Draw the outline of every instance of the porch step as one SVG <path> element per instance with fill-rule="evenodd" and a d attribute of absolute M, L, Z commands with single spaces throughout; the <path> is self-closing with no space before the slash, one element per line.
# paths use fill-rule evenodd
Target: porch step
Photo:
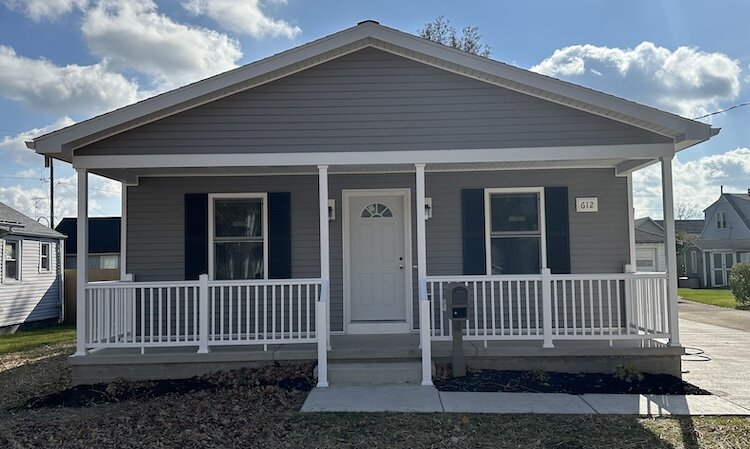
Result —
<path fill-rule="evenodd" d="M 368 385 L 391 384 L 407 384 L 420 385 L 422 380 L 421 361 L 406 361 L 374 362 L 330 362 L 328 366 L 328 380 L 330 385 Z M 318 375 L 318 367 L 313 371 L 316 380 Z M 435 368 L 433 363 L 432 370 L 434 376 Z"/>

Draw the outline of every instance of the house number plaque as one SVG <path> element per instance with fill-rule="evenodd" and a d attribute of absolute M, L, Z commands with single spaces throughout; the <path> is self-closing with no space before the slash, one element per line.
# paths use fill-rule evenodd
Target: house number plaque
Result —
<path fill-rule="evenodd" d="M 576 212 L 598 212 L 598 197 L 576 197 Z"/>

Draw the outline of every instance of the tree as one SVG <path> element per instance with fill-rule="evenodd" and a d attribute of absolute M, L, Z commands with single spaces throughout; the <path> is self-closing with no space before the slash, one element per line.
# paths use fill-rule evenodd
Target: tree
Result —
<path fill-rule="evenodd" d="M 681 202 L 676 205 L 675 210 L 675 218 L 679 220 L 693 219 L 699 217 L 699 212 L 694 204 L 686 202 Z"/>
<path fill-rule="evenodd" d="M 486 57 L 490 56 L 491 50 L 489 46 L 481 42 L 481 37 L 477 26 L 470 26 L 464 27 L 460 36 L 458 36 L 456 30 L 444 16 L 439 16 L 432 22 L 426 24 L 423 28 L 418 31 L 418 35 L 425 39 L 481 56 Z"/>

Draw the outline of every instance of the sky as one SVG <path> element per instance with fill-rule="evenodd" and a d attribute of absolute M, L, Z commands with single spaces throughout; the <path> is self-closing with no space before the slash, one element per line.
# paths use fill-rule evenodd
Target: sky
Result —
<path fill-rule="evenodd" d="M 541 1 L 478 0 L 473 2 L 380 0 L 0 0 L 0 200 L 34 218 L 49 216 L 49 176 L 42 157 L 25 148 L 24 140 L 314 40 L 369 19 L 414 34 L 426 23 L 444 15 L 454 27 L 478 26 L 482 42 L 491 47 L 491 58 L 692 118 L 750 101 L 750 33 L 746 25 L 750 4 L 747 0 L 631 0 L 619 2 L 600 0 Z M 674 163 L 675 201 L 686 218 L 702 218 L 702 210 L 718 198 L 722 184 L 726 192 L 746 192 L 750 185 L 750 105 L 703 119 L 722 130 L 718 137 L 679 153 Z M 662 217 L 660 169 L 656 164 L 634 174 L 636 216 Z M 94 176 L 90 181 L 90 216 L 115 216 L 120 214 L 120 183 Z M 76 175 L 69 164 L 55 162 L 55 221 L 75 214 Z"/>

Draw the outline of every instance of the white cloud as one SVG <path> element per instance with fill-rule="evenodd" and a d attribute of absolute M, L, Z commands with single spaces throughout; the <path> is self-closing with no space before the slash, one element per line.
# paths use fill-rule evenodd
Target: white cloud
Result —
<path fill-rule="evenodd" d="M 42 163 L 42 157 L 26 147 L 25 142 L 33 138 L 76 123 L 68 117 L 62 117 L 51 124 L 46 126 L 29 130 L 18 134 L 14 136 L 5 136 L 0 142 L 0 154 L 3 160 L 9 161 L 28 166 Z"/>
<path fill-rule="evenodd" d="M 86 0 L 2 0 L 6 7 L 13 10 L 17 10 L 22 12 L 28 17 L 34 21 L 39 22 L 43 20 L 54 20 L 61 16 L 70 12 L 75 8 L 82 8 L 89 2 Z"/>
<path fill-rule="evenodd" d="M 724 192 L 745 193 L 750 185 L 750 148 L 737 148 L 724 153 L 707 156 L 683 163 L 677 157 L 673 165 L 674 181 L 674 204 L 689 204 L 697 213 L 696 218 L 703 218 L 702 211 L 717 199 L 720 193 L 720 186 L 724 186 Z M 661 218 L 662 212 L 660 166 L 657 164 L 634 173 L 634 198 L 636 217 L 647 216 Z"/>
<path fill-rule="evenodd" d="M 12 185 L 0 187 L 0 201 L 37 220 L 41 216 L 49 217 L 49 185 L 48 180 L 46 182 L 34 183 L 17 183 Z M 119 203 L 121 183 L 97 176 L 91 176 L 89 180 L 89 216 L 119 215 Z M 77 216 L 77 201 L 76 194 L 77 178 L 75 174 L 70 176 L 55 179 L 55 218 L 56 224 L 62 217 Z"/>
<path fill-rule="evenodd" d="M 211 30 L 178 23 L 166 16 L 158 13 L 157 6 L 152 0 L 134 0 L 127 2 L 103 0 L 87 10 L 83 18 L 82 31 L 88 46 L 94 54 L 101 57 L 117 70 L 131 69 L 152 77 L 160 89 L 167 89 L 198 80 L 236 67 L 236 62 L 242 55 L 240 44 L 225 34 Z"/>
<path fill-rule="evenodd" d="M 182 3 L 184 8 L 194 15 L 204 15 L 210 18 L 229 31 L 246 34 L 259 39 L 269 37 L 279 37 L 294 38 L 302 31 L 298 26 L 294 26 L 283 20 L 276 20 L 269 17 L 261 10 L 261 0 L 246 0 L 242 1 L 232 0 L 187 0 Z M 284 1 L 277 1 L 277 3 L 287 3 Z"/>
<path fill-rule="evenodd" d="M 546 75 L 561 78 L 661 108 L 688 117 L 700 116 L 717 108 L 720 102 L 734 99 L 739 95 L 741 72 L 738 62 L 721 53 L 709 53 L 686 47 L 680 47 L 673 51 L 649 42 L 643 42 L 632 49 L 610 48 L 591 45 L 575 45 L 556 50 L 553 55 L 530 69 Z"/>
<path fill-rule="evenodd" d="M 104 63 L 87 66 L 74 65 L 58 66 L 45 59 L 32 59 L 17 55 L 13 48 L 0 45 L 0 95 L 13 100 L 22 102 L 35 109 L 68 114 L 79 113 L 90 115 L 134 102 L 138 99 L 138 85 L 119 74 L 110 72 Z"/>

